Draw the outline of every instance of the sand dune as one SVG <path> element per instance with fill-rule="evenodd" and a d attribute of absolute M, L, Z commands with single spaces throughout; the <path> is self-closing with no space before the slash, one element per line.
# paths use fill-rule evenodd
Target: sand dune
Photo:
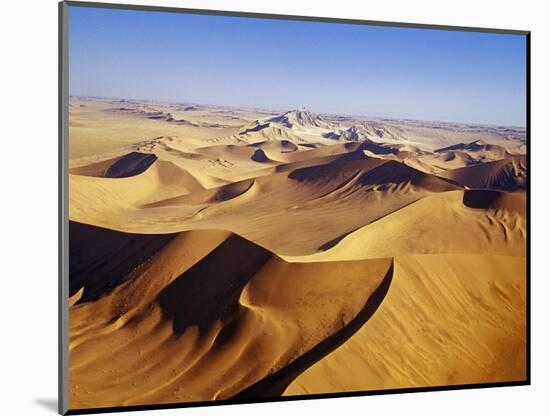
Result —
<path fill-rule="evenodd" d="M 148 169 L 157 159 L 155 155 L 150 153 L 130 152 L 130 153 L 111 158 L 106 158 L 98 162 L 88 163 L 85 162 L 69 169 L 70 174 L 85 176 L 109 178 L 124 178 L 138 175 Z M 160 161 L 160 164 L 165 163 Z"/>
<path fill-rule="evenodd" d="M 84 162 L 82 165 L 70 168 L 69 171 L 70 174 L 85 176 L 100 177 L 106 177 L 106 171 L 124 155 L 112 158 L 107 158 L 98 162 L 88 163 Z"/>
<path fill-rule="evenodd" d="M 243 181 L 217 188 L 189 193 L 186 188 L 183 196 L 168 196 L 169 187 L 161 194 L 147 172 L 132 179 L 142 182 L 141 192 L 132 192 L 130 197 L 122 192 L 126 185 L 106 179 L 75 177 L 70 183 L 70 217 L 75 221 L 117 230 L 139 233 L 167 233 L 206 228 L 230 229 L 279 254 L 286 255 L 312 254 L 340 237 L 418 200 L 432 192 L 443 192 L 459 188 L 442 179 L 416 170 L 398 162 L 363 156 L 359 159 L 342 157 L 323 165 L 302 168 Z M 281 226 L 288 231 L 281 235 Z M 320 223 L 331 224 L 320 228 Z"/>
<path fill-rule="evenodd" d="M 285 395 L 327 393 L 337 391 L 357 391 L 521 380 L 526 377 L 525 274 L 525 257 L 447 254 L 441 255 L 405 256 L 396 258 L 392 284 L 382 306 L 370 320 L 340 348 L 319 361 L 297 378 L 285 391 Z"/>
<path fill-rule="evenodd" d="M 71 403 L 74 408 L 204 400 L 230 397 L 276 375 L 283 390 L 301 371 L 342 343 L 373 315 L 383 297 L 380 293 L 374 302 L 369 300 L 380 286 L 387 292 L 392 273 L 392 261 L 380 260 L 339 263 L 289 264 L 261 247 L 230 233 L 214 231 L 184 233 L 174 236 L 129 278 L 95 302 L 81 301 L 71 306 Z M 88 249 L 96 251 L 98 264 L 103 265 L 102 238 L 87 238 Z M 111 231 L 113 242 L 133 238 Z M 287 368 L 283 378 L 277 370 Z M 338 272 L 338 280 L 330 278 Z"/>
<path fill-rule="evenodd" d="M 505 147 L 487 143 L 482 140 L 477 140 L 469 143 L 461 143 L 435 150 L 438 153 L 445 153 L 457 151 L 474 153 L 478 157 L 491 160 L 496 160 L 503 159 L 512 155 Z"/>
<path fill-rule="evenodd" d="M 97 204 L 106 203 L 111 200 L 107 206 L 116 207 L 115 201 L 119 201 L 119 207 L 129 207 L 137 203 L 144 203 L 183 194 L 205 189 L 194 176 L 170 162 L 156 160 L 145 171 L 134 176 L 115 178 L 105 177 L 113 165 L 105 168 L 103 177 L 88 176 L 73 174 L 69 174 L 69 184 L 74 200 L 80 200 L 84 203 L 91 202 L 97 197 Z M 77 204 L 75 206 L 70 208 L 77 208 Z"/>
<path fill-rule="evenodd" d="M 467 203 L 471 191 L 456 191 L 433 194 L 410 204 L 379 219 L 346 236 L 333 247 L 321 253 L 305 256 L 286 256 L 287 261 L 309 261 L 350 260 L 412 254 L 470 254 L 487 252 L 491 254 L 508 255 L 525 255 L 526 245 L 525 194 L 493 194 L 488 191 L 483 195 L 475 197 L 478 201 L 483 199 L 484 205 Z"/>
<path fill-rule="evenodd" d="M 479 165 L 444 172 L 440 175 L 449 179 L 459 184 L 471 188 L 491 189 L 509 191 L 525 190 L 527 185 L 527 174 L 526 159 L 525 155 L 521 155 Z"/>
<path fill-rule="evenodd" d="M 525 380 L 526 371 L 525 318 L 527 227 L 527 166 L 524 129 L 518 128 L 316 114 L 303 108 L 281 113 L 261 110 L 124 100 L 74 99 L 71 107 L 69 196 L 70 242 L 70 409 L 305 394 Z"/>
<path fill-rule="evenodd" d="M 262 150 L 267 151 L 274 151 L 280 153 L 291 153 L 296 151 L 300 148 L 297 145 L 290 141 L 284 140 L 280 140 L 278 141 L 274 141 L 264 142 L 253 144 L 253 146 L 262 148 Z"/>

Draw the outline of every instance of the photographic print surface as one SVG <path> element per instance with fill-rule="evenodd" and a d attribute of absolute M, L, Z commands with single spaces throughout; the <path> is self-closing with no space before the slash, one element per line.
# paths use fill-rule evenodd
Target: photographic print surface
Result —
<path fill-rule="evenodd" d="M 527 35 L 468 31 L 86 7 L 68 6 L 69 118 L 68 122 L 69 310 L 68 406 L 70 410 L 286 397 L 525 381 L 527 377 L 527 142 L 526 119 Z"/>

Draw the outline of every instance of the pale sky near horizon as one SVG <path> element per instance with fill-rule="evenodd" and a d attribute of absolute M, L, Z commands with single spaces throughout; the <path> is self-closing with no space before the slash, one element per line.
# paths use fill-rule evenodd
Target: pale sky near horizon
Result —
<path fill-rule="evenodd" d="M 71 6 L 69 10 L 69 89 L 71 95 L 145 99 L 173 102 L 265 108 L 284 111 L 298 106 L 325 113 L 522 126 L 526 120 L 526 36 L 513 34 L 498 34 L 327 23 L 90 8 Z"/>

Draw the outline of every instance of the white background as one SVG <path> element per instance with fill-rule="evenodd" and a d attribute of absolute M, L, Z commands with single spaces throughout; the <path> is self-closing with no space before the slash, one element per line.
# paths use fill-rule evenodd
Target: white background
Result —
<path fill-rule="evenodd" d="M 57 387 L 57 29 L 57 5 L 55 0 L 11 0 L 3 2 L 1 11 L 0 90 L 0 215 L 1 254 L 0 259 L 0 381 L 1 386 L 0 413 L 31 416 L 55 414 Z M 267 0 L 260 2 L 252 0 L 148 1 L 130 0 L 137 4 L 144 4 L 378 20 L 532 30 L 532 162 L 530 168 L 532 190 L 532 386 L 464 391 L 407 394 L 357 398 L 185 409 L 139 413 L 150 415 L 263 415 L 300 414 L 393 415 L 399 413 L 429 415 L 499 414 L 503 415 L 548 414 L 550 388 L 548 307 L 550 292 L 549 277 L 546 263 L 548 227 L 548 172 L 550 168 L 548 93 L 550 39 L 546 1 L 466 0 L 445 1 L 403 0 L 378 0 L 373 2 L 345 0 Z"/>

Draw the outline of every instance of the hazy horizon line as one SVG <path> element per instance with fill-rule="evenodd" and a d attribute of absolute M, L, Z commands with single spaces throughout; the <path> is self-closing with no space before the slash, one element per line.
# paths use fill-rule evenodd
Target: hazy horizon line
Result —
<path fill-rule="evenodd" d="M 466 121 L 451 120 L 431 119 L 421 119 L 406 117 L 401 117 L 378 115 L 357 114 L 325 112 L 313 110 L 306 106 L 295 106 L 290 109 L 285 109 L 258 107 L 252 107 L 244 105 L 236 105 L 216 104 L 204 102 L 188 101 L 168 101 L 163 99 L 111 96 L 80 94 L 71 94 L 69 91 L 69 98 L 87 98 L 98 99 L 121 100 L 130 100 L 146 102 L 146 101 L 164 104 L 185 104 L 209 107 L 214 107 L 235 109 L 258 110 L 269 112 L 278 113 L 282 112 L 284 113 L 298 109 L 303 108 L 320 115 L 358 117 L 402 121 L 409 121 L 453 124 L 468 125 L 484 127 L 498 127 L 527 129 L 527 125 L 502 124 L 489 122 L 485 123 Z"/>

